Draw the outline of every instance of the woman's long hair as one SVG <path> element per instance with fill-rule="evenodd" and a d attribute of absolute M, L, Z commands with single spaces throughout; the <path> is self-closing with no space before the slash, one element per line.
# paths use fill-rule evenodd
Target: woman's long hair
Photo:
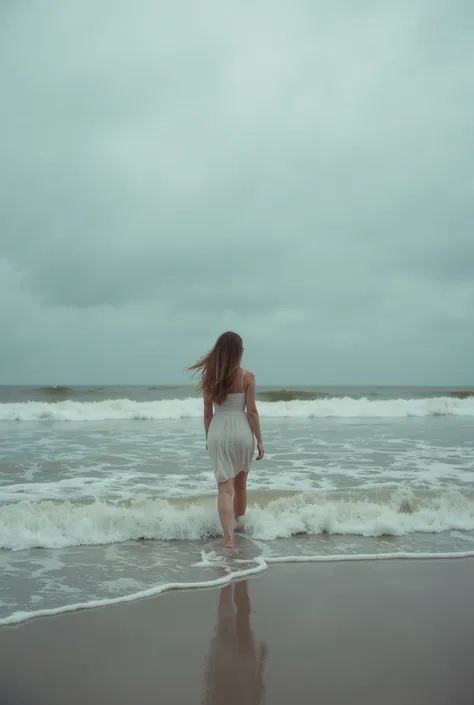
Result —
<path fill-rule="evenodd" d="M 243 351 L 243 340 L 238 334 L 229 331 L 220 335 L 210 352 L 205 355 L 193 365 L 187 369 L 201 376 L 196 390 L 215 404 L 221 404 L 227 397 L 240 363 Z"/>

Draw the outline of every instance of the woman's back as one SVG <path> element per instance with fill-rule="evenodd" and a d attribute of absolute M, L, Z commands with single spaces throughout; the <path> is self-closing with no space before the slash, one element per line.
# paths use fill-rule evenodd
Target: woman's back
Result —
<path fill-rule="evenodd" d="M 239 392 L 235 393 L 229 393 L 226 399 L 221 404 L 217 404 L 215 407 L 216 414 L 222 411 L 245 411 L 246 401 L 244 392 Z"/>
<path fill-rule="evenodd" d="M 216 404 L 215 407 L 216 411 L 221 410 L 234 410 L 245 411 L 246 402 L 245 393 L 245 369 L 239 368 L 236 372 L 235 376 L 226 398 L 221 404 Z"/>

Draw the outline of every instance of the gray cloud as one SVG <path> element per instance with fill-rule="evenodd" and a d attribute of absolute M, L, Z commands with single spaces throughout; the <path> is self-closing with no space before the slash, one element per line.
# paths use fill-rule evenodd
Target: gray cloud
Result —
<path fill-rule="evenodd" d="M 0 249 L 3 297 L 0 324 L 8 334 L 0 356 L 0 382 L 138 382 L 183 380 L 182 367 L 207 348 L 222 329 L 237 328 L 245 337 L 248 362 L 265 382 L 473 383 L 474 323 L 474 105 L 472 95 L 474 14 L 469 3 L 425 0 L 333 6 L 311 2 L 195 6 L 183 1 L 165 9 L 145 0 L 133 6 L 122 2 L 106 5 L 49 3 L 47 8 L 34 2 L 0 8 L 0 76 L 7 100 L 1 115 Z"/>

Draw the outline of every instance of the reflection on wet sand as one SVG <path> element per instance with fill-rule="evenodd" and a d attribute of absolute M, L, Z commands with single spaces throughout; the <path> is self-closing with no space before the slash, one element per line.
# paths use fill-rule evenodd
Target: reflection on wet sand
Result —
<path fill-rule="evenodd" d="M 248 582 L 247 580 L 228 585 L 221 589 L 217 615 L 217 623 L 211 645 L 205 675 L 203 705 L 257 705 L 264 702 L 263 672 L 267 655 L 267 646 L 262 642 L 256 645 L 251 626 L 251 605 L 248 593 Z"/>

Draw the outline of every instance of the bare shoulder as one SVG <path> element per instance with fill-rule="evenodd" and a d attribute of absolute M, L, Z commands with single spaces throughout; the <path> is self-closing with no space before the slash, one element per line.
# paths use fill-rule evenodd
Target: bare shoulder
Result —
<path fill-rule="evenodd" d="M 255 386 L 255 377 L 254 373 L 249 370 L 246 369 L 244 372 L 244 385 L 245 389 L 246 389 L 251 386 Z"/>

